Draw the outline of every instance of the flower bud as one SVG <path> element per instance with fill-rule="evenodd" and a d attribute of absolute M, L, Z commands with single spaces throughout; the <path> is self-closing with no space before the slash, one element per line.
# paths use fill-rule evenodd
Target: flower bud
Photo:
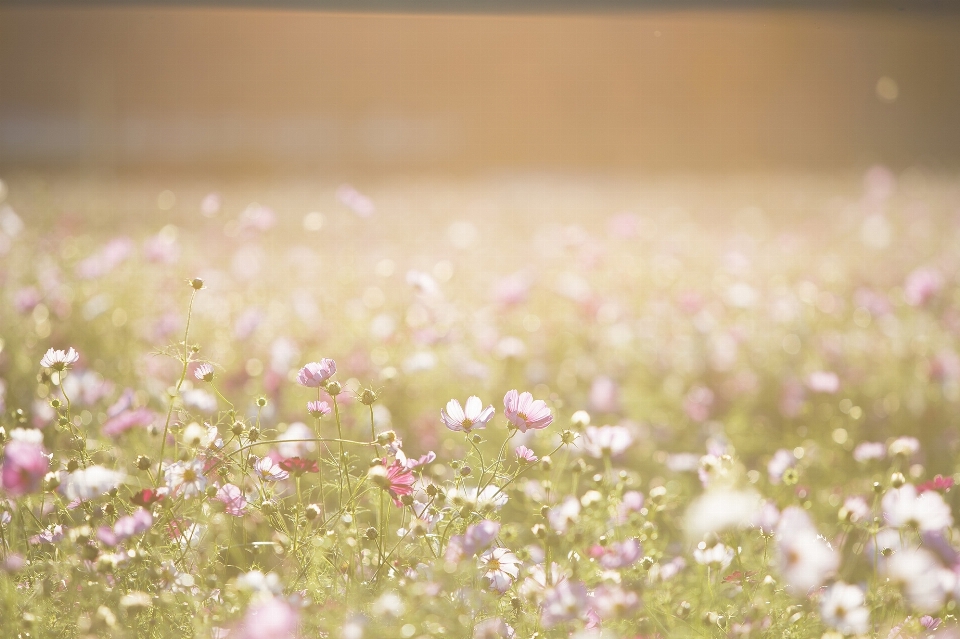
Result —
<path fill-rule="evenodd" d="M 247 434 L 248 441 L 254 442 L 258 440 L 260 435 L 259 431 L 256 427 L 252 427 Z"/>
<path fill-rule="evenodd" d="M 191 287 L 195 290 L 201 290 L 204 286 L 204 281 L 200 278 L 195 278 L 190 281 Z"/>
<path fill-rule="evenodd" d="M 231 431 L 233 435 L 238 437 L 243 434 L 244 430 L 244 426 L 243 422 L 236 421 L 231 428 Z"/>
<path fill-rule="evenodd" d="M 267 404 L 267 399 L 264 397 L 259 397 L 256 401 L 257 406 L 261 408 L 265 407 Z"/>
<path fill-rule="evenodd" d="M 310 504 L 305 507 L 304 517 L 309 521 L 312 521 L 320 517 L 321 513 L 321 507 L 317 504 Z"/>
<path fill-rule="evenodd" d="M 362 404 L 369 406 L 376 402 L 378 398 L 376 393 L 370 389 L 364 389 L 360 396 L 360 400 Z"/>
<path fill-rule="evenodd" d="M 369 540 L 375 540 L 380 535 L 375 527 L 368 527 L 365 532 L 365 537 Z"/>
<path fill-rule="evenodd" d="M 903 474 L 899 472 L 894 472 L 891 477 L 891 484 L 893 488 L 898 489 L 902 487 L 906 482 L 906 480 Z"/>
<path fill-rule="evenodd" d="M 409 494 L 405 494 L 400 497 L 401 503 L 405 506 L 412 506 L 414 502 L 413 496 Z"/>
<path fill-rule="evenodd" d="M 67 472 L 73 472 L 79 469 L 79 462 L 75 459 L 70 459 L 67 464 Z"/>
<path fill-rule="evenodd" d="M 326 392 L 334 398 L 342 392 L 342 385 L 338 381 L 333 380 L 326 382 L 325 388 Z"/>
<path fill-rule="evenodd" d="M 148 470 L 152 465 L 151 460 L 147 457 L 143 455 L 138 455 L 136 462 L 136 466 L 139 470 L 144 471 Z"/>
<path fill-rule="evenodd" d="M 60 481 L 59 474 L 55 472 L 50 472 L 45 475 L 43 482 L 44 489 L 49 492 L 55 491 L 60 485 Z"/>
<path fill-rule="evenodd" d="M 541 467 L 543 471 L 548 472 L 552 469 L 552 458 L 548 455 L 544 455 L 541 460 Z"/>

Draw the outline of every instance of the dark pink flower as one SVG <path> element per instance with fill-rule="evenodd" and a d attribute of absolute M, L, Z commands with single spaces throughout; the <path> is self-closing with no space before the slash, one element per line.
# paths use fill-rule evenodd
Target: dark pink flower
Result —
<path fill-rule="evenodd" d="M 280 468 L 297 476 L 307 473 L 315 473 L 319 472 L 319 467 L 316 460 L 310 460 L 299 457 L 291 457 L 281 461 L 279 464 Z"/>
<path fill-rule="evenodd" d="M 3 466 L 0 472 L 0 483 L 7 494 L 15 497 L 38 491 L 43 479 L 49 468 L 49 461 L 41 447 L 31 443 L 14 440 L 5 445 Z"/>
<path fill-rule="evenodd" d="M 382 489 L 388 491 L 397 507 L 402 507 L 401 496 L 412 494 L 415 477 L 409 469 L 398 461 L 394 461 L 391 465 L 387 466 L 387 459 L 382 459 L 382 466 L 371 468 L 370 478 Z"/>

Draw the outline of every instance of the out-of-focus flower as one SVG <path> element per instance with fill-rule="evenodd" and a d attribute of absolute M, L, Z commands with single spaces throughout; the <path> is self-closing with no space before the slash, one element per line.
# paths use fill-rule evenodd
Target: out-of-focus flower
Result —
<path fill-rule="evenodd" d="M 619 388 L 616 382 L 612 378 L 605 376 L 598 376 L 592 381 L 589 397 L 590 408 L 600 413 L 614 413 L 619 411 Z"/>
<path fill-rule="evenodd" d="M 938 474 L 933 479 L 918 485 L 917 490 L 919 494 L 929 491 L 941 491 L 945 492 L 950 490 L 954 485 L 954 481 L 952 477 L 945 477 Z"/>
<path fill-rule="evenodd" d="M 41 360 L 40 365 L 46 368 L 50 368 L 57 371 L 63 371 L 71 365 L 76 363 L 79 359 L 79 355 L 72 346 L 67 350 L 57 350 L 50 347 Z"/>
<path fill-rule="evenodd" d="M 238 639 L 293 639 L 296 635 L 297 628 L 299 623 L 299 612 L 288 603 L 277 597 L 271 597 L 254 602 L 247 611 L 239 627 Z"/>
<path fill-rule="evenodd" d="M 150 512 L 142 508 L 138 508 L 133 514 L 122 517 L 118 519 L 112 528 L 105 526 L 99 528 L 97 534 L 100 541 L 109 546 L 115 546 L 127 539 L 135 535 L 143 533 L 150 529 L 153 524 L 153 517 Z"/>
<path fill-rule="evenodd" d="M 900 437 L 891 442 L 889 446 L 888 452 L 890 456 L 895 456 L 900 455 L 906 457 L 916 454 L 920 449 L 920 444 L 917 438 L 907 436 L 905 437 Z"/>
<path fill-rule="evenodd" d="M 306 459 L 299 457 L 292 457 L 281 460 L 279 463 L 280 468 L 297 476 L 307 473 L 315 473 L 319 472 L 318 461 Z"/>
<path fill-rule="evenodd" d="M 484 571 L 484 577 L 490 581 L 491 588 L 501 593 L 506 591 L 514 581 L 518 578 L 521 562 L 514 553 L 505 548 L 498 547 L 486 551 L 479 558 L 480 569 Z"/>
<path fill-rule="evenodd" d="M 305 365 L 299 372 L 297 378 L 298 381 L 302 386 L 315 388 L 320 386 L 336 373 L 336 362 L 332 359 L 324 358 L 319 362 L 311 362 Z"/>
<path fill-rule="evenodd" d="M 688 539 L 692 542 L 696 543 L 702 540 L 706 534 L 750 525 L 760 508 L 761 500 L 757 493 L 750 491 L 741 491 L 720 488 L 709 490 L 692 503 L 687 509 L 685 517 L 685 526 Z"/>
<path fill-rule="evenodd" d="M 789 591 L 798 596 L 803 596 L 813 588 L 820 587 L 839 565 L 839 556 L 817 532 L 805 511 L 795 506 L 790 506 L 783 511 L 777 529 L 777 540 L 780 557 L 780 570 Z"/>
<path fill-rule="evenodd" d="M 524 432 L 528 429 L 544 429 L 554 421 L 547 404 L 542 400 L 534 400 L 531 393 L 527 392 L 518 395 L 518 390 L 511 390 L 504 397 L 505 416 L 519 431 Z"/>
<path fill-rule="evenodd" d="M 694 386 L 687 394 L 684 399 L 683 407 L 685 412 L 690 419 L 697 422 L 702 422 L 708 420 L 715 398 L 713 391 L 706 387 L 702 386 Z"/>
<path fill-rule="evenodd" d="M 887 453 L 887 446 L 880 442 L 862 442 L 856 446 L 853 452 L 854 459 L 859 462 L 864 462 L 872 460 L 879 460 L 885 458 Z"/>
<path fill-rule="evenodd" d="M 131 498 L 131 502 L 144 508 L 148 508 L 153 504 L 160 501 L 164 498 L 165 494 L 161 491 L 166 489 L 155 490 L 147 488 L 134 494 Z"/>
<path fill-rule="evenodd" d="M 583 439 L 586 452 L 596 458 L 601 458 L 607 455 L 616 456 L 627 450 L 633 442 L 633 438 L 629 431 L 626 427 L 618 425 L 612 426 L 606 425 L 601 427 L 587 426 Z"/>
<path fill-rule="evenodd" d="M 508 624 L 499 617 L 492 617 L 481 621 L 474 626 L 473 635 L 473 639 L 514 639 L 516 635 L 515 630 Z"/>
<path fill-rule="evenodd" d="M 550 628 L 561 622 L 578 618 L 586 612 L 588 601 L 586 588 L 582 583 L 563 580 L 547 590 L 544 596 L 543 606 L 541 612 L 541 621 L 545 627 Z"/>
<path fill-rule="evenodd" d="M 859 586 L 847 584 L 841 581 L 829 587 L 822 597 L 820 604 L 821 617 L 825 624 L 845 634 L 866 634 L 869 628 L 869 612 L 865 605 L 865 598 L 863 590 Z"/>
<path fill-rule="evenodd" d="M 278 453 L 282 458 L 299 457 L 304 457 L 316 450 L 315 435 L 313 431 L 303 422 L 294 422 L 288 426 L 286 430 L 277 437 L 278 442 L 277 447 Z"/>
<path fill-rule="evenodd" d="M 364 218 L 369 217 L 375 212 L 375 206 L 372 200 L 368 197 L 361 193 L 352 186 L 348 184 L 341 184 L 336 191 L 336 196 L 338 200 L 359 216 Z"/>
<path fill-rule="evenodd" d="M 458 400 L 452 399 L 448 402 L 445 409 L 441 409 L 441 420 L 449 430 L 469 433 L 473 429 L 484 429 L 494 414 L 495 410 L 493 406 L 489 405 L 484 409 L 481 400 L 476 396 L 472 396 L 467 399 L 465 406 L 462 408 Z"/>
<path fill-rule="evenodd" d="M 886 492 L 881 503 L 885 521 L 891 526 L 897 528 L 906 527 L 912 529 L 918 529 L 922 532 L 937 531 L 952 525 L 953 520 L 950 508 L 938 492 L 930 491 L 918 494 L 917 488 L 910 484 L 906 484 L 897 489 L 891 489 Z"/>
<path fill-rule="evenodd" d="M 938 293 L 944 287 L 944 279 L 940 271 L 934 268 L 919 268 L 910 273 L 904 284 L 904 299 L 911 306 L 921 306 L 925 304 Z"/>
<path fill-rule="evenodd" d="M 112 437 L 116 437 L 129 430 L 136 427 L 144 427 L 150 425 L 157 418 L 157 414 L 151 410 L 145 407 L 128 410 L 124 410 L 107 419 L 101 428 L 102 433 Z"/>
<path fill-rule="evenodd" d="M 621 542 L 613 542 L 605 546 L 597 544 L 591 547 L 588 552 L 590 556 L 598 560 L 598 562 L 604 569 L 617 569 L 629 566 L 636 562 L 640 557 L 642 553 L 640 544 L 634 539 L 628 539 Z"/>
<path fill-rule="evenodd" d="M 732 561 L 735 555 L 733 549 L 721 543 L 708 547 L 704 542 L 700 542 L 694 552 L 694 559 L 700 564 L 715 569 L 722 569 L 727 567 Z"/>
<path fill-rule="evenodd" d="M 560 504 L 549 509 L 547 513 L 547 519 L 552 529 L 561 534 L 567 530 L 570 525 L 574 524 L 578 520 L 581 508 L 581 503 L 575 496 L 568 496 Z"/>
<path fill-rule="evenodd" d="M 778 449 L 768 464 L 768 475 L 771 482 L 775 484 L 780 483 L 784 473 L 787 469 L 795 467 L 797 462 L 796 458 L 791 450 L 783 449 Z"/>
<path fill-rule="evenodd" d="M 235 485 L 228 483 L 220 487 L 217 492 L 215 498 L 219 501 L 224 504 L 226 513 L 234 516 L 239 517 L 244 515 L 247 502 L 242 490 Z"/>
<path fill-rule="evenodd" d="M 60 487 L 61 492 L 72 501 L 87 501 L 98 497 L 119 486 L 125 478 L 125 474 L 97 465 L 95 465 L 70 473 Z"/>
<path fill-rule="evenodd" d="M 839 378 L 836 373 L 827 371 L 815 371 L 808 376 L 807 381 L 807 385 L 809 389 L 815 392 L 828 393 L 833 394 L 839 390 Z"/>
<path fill-rule="evenodd" d="M 905 548 L 899 550 L 883 560 L 880 567 L 881 572 L 895 584 L 900 586 L 908 603 L 919 612 L 931 614 L 940 610 L 944 604 L 948 593 L 953 590 L 956 584 L 956 576 L 949 570 L 943 567 L 933 554 L 924 549 Z"/>

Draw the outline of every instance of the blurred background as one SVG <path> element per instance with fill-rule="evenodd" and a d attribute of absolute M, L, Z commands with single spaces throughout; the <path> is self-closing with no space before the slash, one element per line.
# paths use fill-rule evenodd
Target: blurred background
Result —
<path fill-rule="evenodd" d="M 933 170 L 952 169 L 960 160 L 960 12 L 932 4 L 867 4 L 845 9 L 789 5 L 771 8 L 725 3 L 676 10 L 661 2 L 646 11 L 557 12 L 542 14 L 355 14 L 261 8 L 0 6 L 0 166 L 122 170 L 155 169 L 273 172 L 304 171 L 438 173 L 514 170 L 662 171 L 849 170 L 882 163 L 899 170 L 918 164 Z"/>

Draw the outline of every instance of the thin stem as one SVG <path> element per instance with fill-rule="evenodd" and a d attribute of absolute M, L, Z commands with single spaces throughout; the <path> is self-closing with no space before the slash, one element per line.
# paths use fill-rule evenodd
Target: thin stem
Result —
<path fill-rule="evenodd" d="M 187 373 L 189 361 L 189 353 L 188 338 L 193 306 L 197 293 L 197 289 L 193 289 L 189 304 L 183 342 L 184 350 L 181 375 L 177 383 L 175 395 L 170 397 L 170 405 L 166 416 L 158 463 L 157 475 L 155 481 L 155 488 L 159 486 L 162 470 L 163 458 L 166 442 L 168 435 L 170 422 L 175 403 L 176 398 L 179 394 Z"/>

